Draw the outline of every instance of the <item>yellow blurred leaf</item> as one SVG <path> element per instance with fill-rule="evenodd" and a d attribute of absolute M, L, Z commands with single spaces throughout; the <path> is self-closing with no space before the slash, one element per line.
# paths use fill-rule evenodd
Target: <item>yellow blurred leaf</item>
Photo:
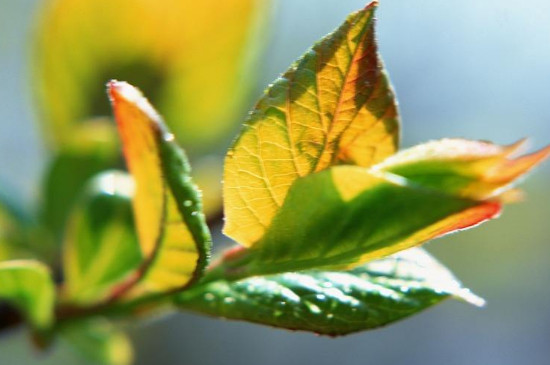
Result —
<path fill-rule="evenodd" d="M 64 144 L 70 137 L 74 125 L 92 116 L 109 115 L 109 105 L 105 100 L 102 85 L 112 78 L 128 80 L 146 92 L 157 106 L 180 141 L 193 150 L 207 150 L 230 130 L 242 110 L 244 98 L 251 87 L 251 65 L 257 58 L 256 48 L 259 44 L 261 25 L 270 2 L 266 0 L 93 0 L 46 0 L 40 10 L 40 22 L 35 33 L 34 69 L 40 105 L 47 123 L 45 130 L 54 144 Z"/>

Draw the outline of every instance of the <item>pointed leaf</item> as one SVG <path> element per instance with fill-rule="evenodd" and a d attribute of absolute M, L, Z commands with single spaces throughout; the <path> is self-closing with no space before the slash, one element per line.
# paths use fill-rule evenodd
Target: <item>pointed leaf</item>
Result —
<path fill-rule="evenodd" d="M 15 260 L 11 261 L 0 262 L 0 300 L 6 300 L 20 310 L 29 323 L 37 330 L 44 330 L 50 327 L 53 322 L 53 312 L 55 297 L 55 288 L 48 268 L 40 262 L 32 260 Z"/>
<path fill-rule="evenodd" d="M 323 267 L 345 267 L 380 258 L 423 243 L 429 240 L 457 230 L 468 228 L 498 215 L 501 208 L 499 203 L 474 200 L 442 194 L 438 191 L 416 186 L 405 179 L 356 166 L 337 166 L 295 181 L 282 207 L 264 236 L 250 249 L 226 259 L 230 275 L 244 276 L 302 270 Z"/>
<path fill-rule="evenodd" d="M 183 309 L 188 309 L 207 314 L 289 329 L 315 332 L 319 334 L 336 336 L 380 327 L 415 314 L 451 296 L 462 299 L 476 305 L 483 305 L 483 300 L 464 288 L 448 270 L 423 250 L 416 248 L 346 271 L 311 271 L 250 278 L 234 282 L 218 281 L 178 294 L 174 302 Z"/>
<path fill-rule="evenodd" d="M 64 258 L 64 272 L 65 276 L 64 299 L 72 303 L 89 304 L 100 301 L 106 297 L 114 287 L 136 271 L 142 261 L 141 251 L 135 231 L 131 204 L 134 188 L 133 180 L 125 173 L 114 171 L 103 173 L 93 179 L 88 185 L 85 192 L 71 217 L 65 237 Z"/>
<path fill-rule="evenodd" d="M 251 246 L 261 238 L 284 201 L 290 187 L 296 179 L 336 164 L 352 164 L 362 166 L 369 166 L 396 152 L 398 140 L 398 120 L 396 102 L 381 61 L 378 56 L 374 36 L 374 15 L 376 1 L 366 8 L 351 15 L 338 29 L 321 40 L 269 87 L 248 118 L 240 135 L 227 154 L 224 177 L 224 206 L 226 218 L 224 233 L 245 246 Z"/>
<path fill-rule="evenodd" d="M 132 363 L 133 353 L 132 345 L 126 335 L 122 332 L 118 330 L 109 322 L 100 318 L 70 323 L 61 329 L 61 335 L 72 347 L 78 353 L 85 358 L 95 364 L 114 365 L 128 365 Z"/>
<path fill-rule="evenodd" d="M 198 151 L 211 150 L 233 127 L 238 118 L 243 112 L 245 97 L 253 86 L 254 70 L 259 58 L 258 48 L 263 44 L 263 27 L 270 2 L 265 0 L 196 1 L 192 0 L 50 0 L 41 4 L 39 24 L 35 33 L 34 69 L 38 95 L 46 125 L 44 129 L 54 146 L 62 145 L 71 137 L 74 127 L 91 117 L 109 115 L 110 111 L 101 85 L 113 78 L 125 79 L 142 88 L 158 107 L 179 140 L 188 147 Z"/>
<path fill-rule="evenodd" d="M 167 129 L 157 113 L 138 90 L 124 82 L 111 81 L 109 85 L 109 91 L 121 139 L 128 168 L 136 183 L 136 189 L 133 201 L 135 219 L 140 245 L 146 261 L 138 279 L 138 287 L 133 289 L 133 293 L 146 292 L 162 292 L 180 289 L 188 285 L 200 276 L 207 262 L 211 244 L 211 239 L 202 211 L 200 193 L 191 180 L 189 163 L 183 151 L 175 144 L 174 137 Z"/>
<path fill-rule="evenodd" d="M 521 176 L 540 163 L 550 155 L 550 146 L 534 153 L 516 158 L 511 157 L 522 145 L 523 141 L 507 147 L 502 147 L 489 142 L 458 139 L 445 139 L 422 144 L 402 151 L 380 163 L 374 169 L 390 172 L 406 178 L 410 181 L 451 194 L 478 199 L 485 199 L 495 197 L 512 187 L 514 182 Z"/>

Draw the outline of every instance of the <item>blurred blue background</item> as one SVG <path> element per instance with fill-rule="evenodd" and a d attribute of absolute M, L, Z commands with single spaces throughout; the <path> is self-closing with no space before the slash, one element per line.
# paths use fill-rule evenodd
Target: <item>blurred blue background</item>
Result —
<path fill-rule="evenodd" d="M 234 322 L 227 322 L 180 313 L 130 327 L 136 350 L 136 364 L 318 364 L 500 364 L 547 364 L 550 357 L 550 264 L 550 166 L 547 162 L 523 185 L 528 194 L 525 202 L 507 208 L 502 218 L 473 230 L 428 243 L 428 248 L 468 286 L 489 301 L 485 309 L 477 309 L 451 300 L 420 315 L 384 329 L 333 339 Z M 437 0 L 397 1 L 382 0 L 378 14 L 378 37 L 382 54 L 399 98 L 403 124 L 403 146 L 443 137 L 464 137 L 509 143 L 528 135 L 534 148 L 550 142 L 550 41 L 550 2 L 546 0 L 485 0 L 441 1 Z M 0 179 L 15 187 L 15 191 L 28 203 L 33 201 L 46 159 L 34 118 L 29 65 L 30 38 L 36 0 L 0 1 Z M 363 0 L 275 0 L 270 36 L 256 95 L 318 38 L 332 30 L 352 11 L 366 5 Z M 0 337 L 0 364 L 80 364 L 85 362 L 60 345 L 46 355 L 30 351 L 24 331 L 15 331 Z"/>

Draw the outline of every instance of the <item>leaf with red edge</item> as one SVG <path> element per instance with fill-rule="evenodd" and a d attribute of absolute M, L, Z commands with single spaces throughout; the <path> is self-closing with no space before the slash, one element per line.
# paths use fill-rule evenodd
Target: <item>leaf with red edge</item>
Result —
<path fill-rule="evenodd" d="M 497 198 L 514 186 L 518 179 L 544 160 L 550 156 L 550 146 L 530 154 L 519 157 L 513 157 L 524 144 L 524 140 L 509 146 L 501 146 L 483 141 L 475 141 L 460 139 L 443 139 L 423 144 L 401 151 L 372 168 L 398 175 L 418 184 L 445 192 L 444 193 L 477 199 Z"/>
<path fill-rule="evenodd" d="M 160 117 L 139 90 L 124 82 L 110 81 L 108 88 L 123 146 L 124 154 L 128 168 L 135 181 L 135 195 L 133 199 L 134 214 L 140 244 L 145 260 L 139 272 L 134 279 L 120 289 L 116 296 L 125 293 L 130 296 L 146 292 L 167 292 L 181 289 L 198 279 L 207 263 L 211 244 L 211 240 L 202 210 L 200 193 L 190 178 L 190 167 L 184 152 L 177 145 Z"/>
<path fill-rule="evenodd" d="M 229 275 L 246 276 L 312 269 L 352 267 L 364 262 L 384 257 L 454 231 L 465 229 L 496 217 L 500 213 L 501 203 L 494 201 L 483 201 L 447 194 L 418 185 L 402 177 L 373 169 L 368 169 L 358 166 L 336 166 L 300 179 L 293 184 L 283 205 L 264 236 L 252 247 L 241 252 L 244 257 L 228 257 L 226 262 Z"/>

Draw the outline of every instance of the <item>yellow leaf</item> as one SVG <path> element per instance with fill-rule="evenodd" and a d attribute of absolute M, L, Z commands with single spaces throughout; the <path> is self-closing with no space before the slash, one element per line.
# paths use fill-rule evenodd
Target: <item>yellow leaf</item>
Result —
<path fill-rule="evenodd" d="M 65 143 L 70 137 L 74 126 L 93 116 L 109 115 L 109 105 L 105 100 L 102 85 L 110 79 L 125 79 L 143 89 L 157 106 L 180 141 L 188 148 L 205 150 L 227 134 L 242 111 L 243 102 L 250 87 L 251 62 L 256 59 L 255 46 L 259 45 L 260 26 L 269 4 L 267 0 L 73 0 L 46 0 L 40 10 L 40 21 L 35 37 L 34 70 L 40 104 L 47 126 L 45 130 L 54 146 Z"/>
<path fill-rule="evenodd" d="M 183 288 L 199 276 L 207 262 L 210 246 L 210 237 L 201 211 L 202 205 L 197 188 L 191 181 L 189 164 L 183 152 L 175 144 L 173 135 L 167 130 L 158 114 L 138 90 L 127 83 L 112 81 L 109 85 L 109 91 L 121 139 L 128 168 L 136 183 L 135 194 L 133 201 L 135 218 L 140 245 L 146 260 L 136 279 L 138 286 L 132 293 L 168 291 Z M 122 287 L 123 292 L 129 289 Z M 135 285 L 130 281 L 129 286 Z"/>
<path fill-rule="evenodd" d="M 349 164 L 367 167 L 379 162 L 396 151 L 398 142 L 398 117 L 395 99 L 376 49 L 374 34 L 374 12 L 377 4 L 374 2 L 366 8 L 353 14 L 338 29 L 315 45 L 284 74 L 269 87 L 245 123 L 243 130 L 227 154 L 224 175 L 224 202 L 226 222 L 223 232 L 245 246 L 251 246 L 261 238 L 284 201 L 290 187 L 296 179 L 338 164 Z"/>

